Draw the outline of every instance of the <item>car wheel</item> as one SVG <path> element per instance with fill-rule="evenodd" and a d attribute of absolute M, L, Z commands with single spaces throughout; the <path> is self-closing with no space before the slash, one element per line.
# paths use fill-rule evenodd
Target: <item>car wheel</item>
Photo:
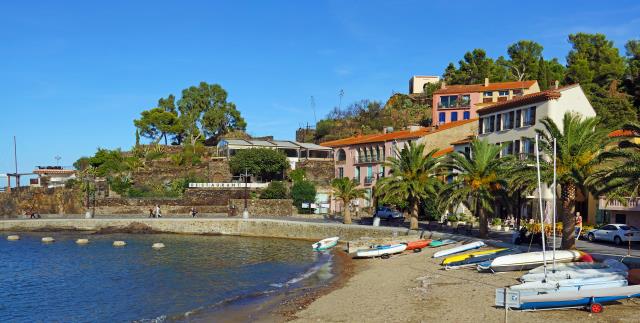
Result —
<path fill-rule="evenodd" d="M 593 233 L 589 233 L 588 236 L 588 241 L 593 242 L 595 241 L 595 235 Z"/>
<path fill-rule="evenodd" d="M 622 240 L 619 236 L 615 236 L 614 238 L 614 242 L 616 245 L 620 245 L 622 244 Z"/>

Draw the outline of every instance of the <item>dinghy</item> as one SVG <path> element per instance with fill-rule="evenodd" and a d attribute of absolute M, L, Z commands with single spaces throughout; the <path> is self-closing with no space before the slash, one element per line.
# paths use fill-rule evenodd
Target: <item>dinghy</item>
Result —
<path fill-rule="evenodd" d="M 444 239 L 446 240 L 433 240 L 429 245 L 429 247 L 435 248 L 433 247 L 439 247 L 447 245 L 456 243 L 457 241 L 449 239 Z"/>
<path fill-rule="evenodd" d="M 465 259 L 461 261 L 453 262 L 445 265 L 446 270 L 462 268 L 467 267 L 477 266 L 477 264 L 494 259 L 501 256 L 518 253 L 521 252 L 517 249 L 507 249 L 494 253 L 475 256 Z"/>
<path fill-rule="evenodd" d="M 585 289 L 606 288 L 622 287 L 628 285 L 625 275 L 618 274 L 618 275 L 603 276 L 599 277 L 594 277 L 583 279 L 548 280 L 544 282 L 541 281 L 527 282 L 517 285 L 510 286 L 509 289 L 521 291 L 521 295 L 537 294 L 542 293 L 550 293 L 564 291 L 577 291 Z"/>
<path fill-rule="evenodd" d="M 553 258 L 552 251 L 547 251 L 545 252 L 532 252 L 509 255 L 498 257 L 492 260 L 478 264 L 477 271 L 490 271 L 494 272 L 526 270 L 534 268 L 544 264 L 544 260 Z M 581 256 L 581 252 L 574 250 L 557 250 L 555 253 L 555 262 L 570 262 L 577 261 Z"/>
<path fill-rule="evenodd" d="M 326 250 L 332 248 L 337 245 L 337 243 L 339 239 L 339 237 L 330 237 L 332 238 L 327 238 L 319 241 L 313 244 L 312 248 L 317 251 L 321 251 Z"/>
<path fill-rule="evenodd" d="M 437 258 L 446 256 L 466 251 L 468 250 L 477 249 L 487 245 L 482 241 L 478 241 L 466 244 L 456 247 L 443 250 L 436 252 L 433 256 L 433 258 Z"/>
<path fill-rule="evenodd" d="M 408 245 L 407 246 L 406 250 L 410 250 L 419 251 L 424 248 L 428 246 L 431 242 L 433 240 L 427 239 L 429 240 L 422 240 L 412 241 L 404 244 Z"/>
<path fill-rule="evenodd" d="M 594 312 L 599 312 L 603 309 L 601 303 L 613 302 L 624 299 L 640 297 L 640 285 L 608 288 L 585 289 L 577 291 L 563 291 L 555 293 L 551 293 L 532 295 L 522 295 L 521 291 L 506 289 L 501 289 L 503 293 L 496 293 L 496 305 L 502 307 L 507 306 L 514 309 L 527 310 L 578 307 L 588 307 Z"/>
<path fill-rule="evenodd" d="M 499 248 L 497 249 L 492 249 L 477 251 L 460 255 L 456 255 L 448 257 L 443 260 L 441 264 L 443 265 L 447 265 L 451 263 L 460 262 L 469 258 L 474 257 L 485 255 L 494 254 L 508 249 L 506 248 Z"/>
<path fill-rule="evenodd" d="M 408 246 L 404 244 L 397 244 L 393 245 L 378 246 L 377 248 L 357 250 L 356 254 L 357 257 L 362 258 L 378 257 L 379 256 L 385 258 L 392 254 L 403 252 Z"/>
<path fill-rule="evenodd" d="M 519 280 L 523 282 L 529 282 L 549 280 L 584 279 L 590 278 L 615 276 L 624 278 L 625 280 L 628 275 L 626 265 L 610 267 L 605 264 L 591 263 L 576 263 L 580 266 L 560 266 L 565 264 L 558 264 L 555 271 L 549 268 L 545 277 L 545 273 L 537 268 L 522 276 Z"/>

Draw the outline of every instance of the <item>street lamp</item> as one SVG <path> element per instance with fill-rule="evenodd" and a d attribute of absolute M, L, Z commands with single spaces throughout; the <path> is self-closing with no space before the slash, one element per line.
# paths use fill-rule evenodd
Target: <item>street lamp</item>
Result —
<path fill-rule="evenodd" d="M 249 218 L 249 214 L 247 202 L 248 196 L 248 170 L 249 169 L 245 168 L 244 179 L 245 184 L 244 193 L 244 202 L 243 219 L 247 219 Z"/>

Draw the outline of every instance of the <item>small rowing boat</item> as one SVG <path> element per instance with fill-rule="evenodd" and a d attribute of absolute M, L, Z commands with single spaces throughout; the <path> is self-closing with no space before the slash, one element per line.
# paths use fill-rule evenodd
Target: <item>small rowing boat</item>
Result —
<path fill-rule="evenodd" d="M 522 276 L 519 280 L 523 282 L 530 282 L 548 280 L 585 279 L 601 277 L 623 277 L 620 279 L 626 279 L 627 275 L 628 267 L 620 262 L 614 260 L 603 263 L 587 263 L 581 262 L 556 264 L 555 269 L 547 268 L 546 276 L 545 277 L 544 267 L 540 267 L 532 269 L 526 274 Z"/>
<path fill-rule="evenodd" d="M 496 293 L 496 305 L 502 307 L 507 306 L 514 309 L 527 310 L 579 307 L 588 307 L 594 312 L 599 312 L 603 309 L 601 303 L 607 303 L 629 298 L 635 298 L 640 297 L 640 285 L 634 285 L 621 287 L 607 288 L 585 289 L 577 291 L 562 291 L 554 293 L 546 293 L 531 295 L 526 295 L 517 290 L 501 289 L 503 293 Z"/>
<path fill-rule="evenodd" d="M 547 251 L 545 252 L 531 252 L 502 256 L 486 262 L 480 263 L 477 267 L 478 271 L 489 271 L 496 272 L 511 271 L 528 270 L 540 266 L 544 264 L 544 259 L 551 260 L 553 256 L 552 251 Z M 581 252 L 574 250 L 555 250 L 555 261 L 559 263 L 578 261 L 581 256 Z"/>
<path fill-rule="evenodd" d="M 407 246 L 406 250 L 414 250 L 418 251 L 426 247 L 430 244 L 432 240 L 430 239 L 426 239 L 428 240 L 418 240 L 405 243 Z"/>
<path fill-rule="evenodd" d="M 452 262 L 446 265 L 445 266 L 445 270 L 457 269 L 469 267 L 477 266 L 477 264 L 491 260 L 501 256 L 513 254 L 521 252 L 517 249 L 506 249 L 496 253 L 474 256 L 461 261 L 456 262 Z"/>
<path fill-rule="evenodd" d="M 407 248 L 407 244 L 397 244 L 393 245 L 389 245 L 379 246 L 375 248 L 367 249 L 362 249 L 357 251 L 356 254 L 357 257 L 362 258 L 381 257 L 386 258 L 390 255 L 402 252 Z"/>
<path fill-rule="evenodd" d="M 456 243 L 457 241 L 449 239 L 444 239 L 446 240 L 433 240 L 429 245 L 429 247 L 435 248 L 433 247 L 439 247 L 447 245 Z"/>
<path fill-rule="evenodd" d="M 485 255 L 493 254 L 497 253 L 501 251 L 507 250 L 507 248 L 500 248 L 496 249 L 492 249 L 477 251 L 469 253 L 458 255 L 451 256 L 444 259 L 441 264 L 443 265 L 447 265 L 451 263 L 460 262 L 472 257 L 475 257 Z"/>
<path fill-rule="evenodd" d="M 455 247 L 443 250 L 436 252 L 433 256 L 433 258 L 437 258 L 446 256 L 466 251 L 474 249 L 477 249 L 487 245 L 482 241 L 478 241 L 474 242 Z"/>
<path fill-rule="evenodd" d="M 327 250 L 336 246 L 339 239 L 339 237 L 330 237 L 332 238 L 327 238 L 319 241 L 313 244 L 312 247 L 314 250 L 319 251 Z"/>

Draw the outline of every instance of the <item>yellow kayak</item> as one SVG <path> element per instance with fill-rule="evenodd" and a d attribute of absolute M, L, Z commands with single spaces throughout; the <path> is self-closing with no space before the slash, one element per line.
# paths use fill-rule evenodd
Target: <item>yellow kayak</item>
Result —
<path fill-rule="evenodd" d="M 460 255 L 456 255 L 445 258 L 442 262 L 442 265 L 446 265 L 453 262 L 456 262 L 465 260 L 471 257 L 491 254 L 499 252 L 508 249 L 506 248 L 500 248 L 496 249 L 493 249 L 477 251 L 465 254 Z"/>

